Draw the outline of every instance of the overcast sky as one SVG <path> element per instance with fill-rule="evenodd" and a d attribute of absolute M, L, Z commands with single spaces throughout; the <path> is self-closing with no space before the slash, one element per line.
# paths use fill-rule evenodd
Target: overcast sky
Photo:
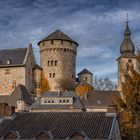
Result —
<path fill-rule="evenodd" d="M 77 58 L 77 73 L 84 68 L 86 68 L 91 71 L 95 75 L 102 77 L 108 77 L 116 81 L 117 79 L 117 65 L 116 60 L 119 56 L 119 48 L 121 43 L 123 39 L 123 34 L 125 26 L 126 16 L 127 12 L 129 16 L 129 26 L 131 30 L 132 34 L 132 39 L 136 47 L 138 47 L 140 43 L 140 0 L 0 0 L 0 49 L 24 47 L 28 46 L 28 43 L 32 43 L 35 53 L 37 62 L 39 63 L 39 49 L 36 43 L 57 29 L 59 29 L 68 35 L 79 44 Z"/>

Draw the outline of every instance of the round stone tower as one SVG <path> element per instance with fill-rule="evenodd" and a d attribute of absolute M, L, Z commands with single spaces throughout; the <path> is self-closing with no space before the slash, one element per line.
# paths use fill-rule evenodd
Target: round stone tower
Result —
<path fill-rule="evenodd" d="M 42 69 L 39 65 L 35 65 L 33 69 L 34 80 L 35 84 L 34 91 L 36 95 L 36 96 L 40 96 L 41 90 L 41 79 L 42 73 Z"/>
<path fill-rule="evenodd" d="M 61 86 L 65 86 L 65 84 L 75 85 L 76 69 L 76 56 L 78 43 L 74 41 L 69 37 L 65 34 L 59 30 L 57 30 L 45 38 L 41 40 L 38 44 L 40 48 L 41 66 L 46 77 L 49 83 L 50 89 L 52 91 L 56 91 L 61 90 L 64 88 Z"/>
<path fill-rule="evenodd" d="M 121 86 L 123 81 L 124 81 L 123 77 L 123 73 L 126 69 L 127 64 L 131 64 L 133 63 L 135 70 L 136 68 L 136 60 L 135 51 L 135 47 L 131 39 L 131 32 L 128 25 L 128 21 L 127 20 L 125 29 L 124 34 L 124 39 L 120 47 L 120 54 L 121 54 L 119 58 L 117 59 L 118 63 L 118 85 L 117 90 L 122 91 L 122 90 Z"/>

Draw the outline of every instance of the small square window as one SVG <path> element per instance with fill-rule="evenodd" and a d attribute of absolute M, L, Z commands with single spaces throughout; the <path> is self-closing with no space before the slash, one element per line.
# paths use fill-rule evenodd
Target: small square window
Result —
<path fill-rule="evenodd" d="M 5 74 L 10 74 L 10 69 L 6 69 L 5 72 Z"/>

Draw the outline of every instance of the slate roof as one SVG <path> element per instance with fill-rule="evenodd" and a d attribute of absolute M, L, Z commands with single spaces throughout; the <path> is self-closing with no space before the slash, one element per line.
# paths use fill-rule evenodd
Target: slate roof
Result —
<path fill-rule="evenodd" d="M 24 113 L 20 113 L 16 113 L 13 118 L 3 120 L 0 124 L 0 138 L 4 136 L 9 132 L 12 131 L 12 132 L 16 131 L 22 140 L 23 139 L 29 139 L 34 138 L 39 134 L 44 131 L 48 132 L 52 135 L 53 139 L 64 139 L 68 138 L 73 134 L 76 132 L 80 132 L 86 135 L 87 138 L 94 139 L 98 139 L 102 140 L 104 139 L 108 139 L 111 132 L 111 129 L 115 126 L 112 124 L 116 124 L 113 122 L 116 120 L 116 116 L 112 115 L 106 115 L 105 113 L 85 112 L 58 112 L 32 113 L 28 112 Z"/>
<path fill-rule="evenodd" d="M 120 93 L 117 91 L 92 91 L 88 93 L 88 98 L 86 99 L 82 99 L 82 102 L 86 108 L 105 108 L 109 106 L 110 105 L 114 105 L 113 100 L 113 99 L 116 95 L 119 96 L 120 96 Z"/>
<path fill-rule="evenodd" d="M 15 66 L 23 65 L 24 60 L 27 52 L 27 48 L 15 48 L 17 49 L 12 49 L 0 50 L 0 67 L 4 67 Z M 12 63 L 8 64 L 7 64 L 7 60 L 8 60 Z"/>
<path fill-rule="evenodd" d="M 26 102 L 26 103 L 30 105 L 30 104 L 34 103 L 33 102 L 28 91 L 24 85 L 18 85 L 12 93 L 11 95 L 6 95 L 0 96 L 0 103 L 6 103 L 10 106 L 11 106 L 17 107 L 17 100 L 22 100 Z"/>
<path fill-rule="evenodd" d="M 78 86 L 92 86 L 86 82 L 88 81 L 83 81 L 85 80 L 81 81 L 81 82 L 76 85 Z"/>
<path fill-rule="evenodd" d="M 42 70 L 42 68 L 38 65 L 36 64 L 33 68 L 33 70 L 37 69 Z"/>
<path fill-rule="evenodd" d="M 82 70 L 82 71 L 77 74 L 77 75 L 88 74 L 93 75 L 89 70 L 85 69 Z"/>
<path fill-rule="evenodd" d="M 38 99 L 40 100 L 45 97 L 46 98 L 51 98 L 49 97 L 55 98 L 59 97 L 57 98 L 72 97 L 73 99 L 73 105 L 69 104 L 56 104 L 58 105 L 52 104 L 41 104 L 41 102 L 39 101 L 34 102 L 30 107 L 31 109 L 34 108 L 38 108 L 53 109 L 59 108 L 62 109 L 69 109 L 70 106 L 71 108 L 71 106 L 76 109 L 86 110 L 85 109 L 85 108 L 77 94 L 74 92 L 70 92 L 71 91 L 67 92 L 60 92 L 62 93 L 54 92 L 49 92 L 41 94 L 41 97 Z"/>
<path fill-rule="evenodd" d="M 76 42 L 64 33 L 62 31 L 58 30 L 57 30 L 55 31 L 46 37 L 42 39 L 42 40 L 38 42 L 38 46 L 41 42 L 51 40 L 62 40 L 74 42 L 76 44 L 77 44 L 78 47 L 78 43 Z"/>

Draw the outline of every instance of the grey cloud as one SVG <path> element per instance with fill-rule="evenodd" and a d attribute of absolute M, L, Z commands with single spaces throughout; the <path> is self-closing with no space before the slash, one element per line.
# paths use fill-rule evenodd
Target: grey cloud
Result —
<path fill-rule="evenodd" d="M 22 0 L 0 0 L 0 40 L 1 44 L 0 49 L 6 48 L 23 47 L 27 46 L 30 41 L 33 45 L 38 63 L 39 63 L 39 55 L 37 43 L 38 41 L 52 32 L 58 28 L 70 36 L 79 43 L 77 61 L 77 72 L 86 67 L 97 75 L 112 77 L 112 79 L 117 79 L 117 70 L 116 59 L 119 55 L 119 47 L 123 38 L 123 34 L 126 11 L 129 15 L 130 25 L 132 33 L 132 37 L 136 45 L 140 44 L 140 39 L 139 26 L 140 16 L 136 14 L 140 11 L 138 7 L 140 1 L 138 0 L 130 1 L 132 0 L 68 0 Z"/>

